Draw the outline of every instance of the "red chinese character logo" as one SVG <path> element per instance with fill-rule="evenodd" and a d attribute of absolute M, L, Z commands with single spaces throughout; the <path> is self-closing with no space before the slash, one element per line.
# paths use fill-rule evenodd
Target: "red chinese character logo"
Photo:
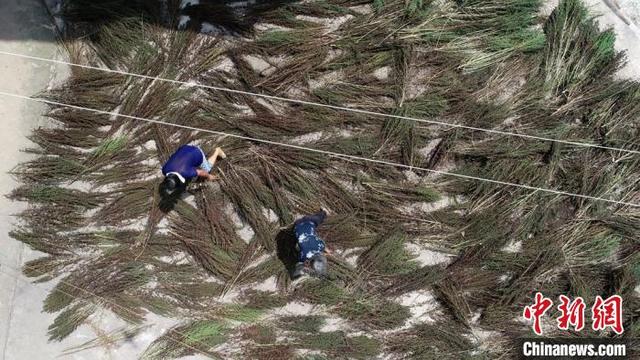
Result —
<path fill-rule="evenodd" d="M 533 326 L 534 332 L 538 335 L 542 335 L 542 331 L 540 321 L 540 319 L 553 304 L 553 301 L 545 297 L 538 291 L 535 296 L 535 301 L 533 305 L 525 307 L 523 315 L 526 320 L 533 320 Z"/>
<path fill-rule="evenodd" d="M 584 315 L 585 305 L 584 301 L 581 297 L 577 297 L 572 303 L 567 296 L 561 295 L 559 297 L 561 303 L 558 307 L 562 314 L 557 320 L 558 322 L 558 328 L 564 330 L 568 330 L 570 325 L 574 326 L 576 331 L 581 331 L 584 327 Z"/>
<path fill-rule="evenodd" d="M 624 331 L 622 321 L 622 298 L 618 295 L 614 295 L 604 300 L 600 296 L 596 296 L 596 300 L 592 309 L 592 316 L 593 322 L 592 326 L 593 330 L 603 330 L 610 326 L 614 332 L 621 335 Z"/>

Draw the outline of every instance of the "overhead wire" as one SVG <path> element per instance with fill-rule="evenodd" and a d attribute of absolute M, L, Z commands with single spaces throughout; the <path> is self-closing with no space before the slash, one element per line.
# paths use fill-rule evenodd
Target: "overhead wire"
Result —
<path fill-rule="evenodd" d="M 133 73 L 125 71 L 88 65 L 79 64 L 67 61 L 52 59 L 0 50 L 0 55 L 12 56 L 37 61 L 53 63 L 106 72 L 150 80 L 167 82 L 192 87 L 196 87 L 223 92 L 238 94 L 285 102 L 331 109 L 378 117 L 397 119 L 429 124 L 489 133 L 522 138 L 525 139 L 560 143 L 568 145 L 622 152 L 636 155 L 640 154 L 640 150 L 627 149 L 591 143 L 552 138 L 493 129 L 484 128 L 446 122 L 400 115 L 380 113 L 373 111 L 296 99 L 289 98 L 234 89 L 197 83 L 192 81 L 183 81 L 179 80 Z"/>
<path fill-rule="evenodd" d="M 324 154 L 329 156 L 373 163 L 411 170 L 417 170 L 447 176 L 462 178 L 462 179 L 480 181 L 500 185 L 514 187 L 560 195 L 605 202 L 634 207 L 640 207 L 640 203 L 635 203 L 603 198 L 595 196 L 533 186 L 463 174 L 449 172 L 421 167 L 413 166 L 390 161 L 382 160 L 318 149 L 292 144 L 257 138 L 214 130 L 204 129 L 186 125 L 178 124 L 108 111 L 79 106 L 40 98 L 34 98 L 27 96 L 0 91 L 0 95 L 22 99 L 57 106 L 92 112 L 100 114 L 137 120 L 155 124 L 203 132 L 260 143 L 306 151 Z"/>
<path fill-rule="evenodd" d="M 527 139 L 554 142 L 577 146 L 616 151 L 640 155 L 640 151 L 613 147 L 590 143 L 579 142 L 510 132 L 493 129 L 482 128 L 431 120 L 398 115 L 380 113 L 372 111 L 288 98 L 214 86 L 145 75 L 52 59 L 4 51 L 0 51 L 1 55 L 13 56 L 31 60 L 47 62 L 141 78 L 168 82 L 191 87 L 199 87 L 212 90 L 253 96 L 267 99 L 344 111 L 373 116 L 397 119 L 490 133 Z M 157 124 L 204 132 L 236 138 L 249 141 L 320 153 L 330 156 L 368 162 L 414 170 L 424 171 L 441 175 L 457 177 L 469 180 L 482 181 L 505 186 L 509 186 L 561 195 L 636 207 L 640 207 L 639 204 L 556 190 L 543 188 L 462 174 L 453 173 L 387 161 L 339 153 L 240 135 L 170 123 L 151 119 L 95 109 L 38 98 L 34 98 L 0 91 L 0 95 L 34 101 L 42 103 L 126 118 Z M 135 314 L 133 310 L 116 303 L 87 290 L 67 282 L 63 278 L 62 283 L 113 305 L 130 313 Z M 164 335 L 169 339 L 201 354 L 213 358 L 211 354 L 170 336 Z M 57 288 L 56 290 L 76 299 L 80 298 Z M 19 270 L 5 264 L 0 264 L 19 272 Z M 171 331 L 183 336 L 179 331 Z"/>

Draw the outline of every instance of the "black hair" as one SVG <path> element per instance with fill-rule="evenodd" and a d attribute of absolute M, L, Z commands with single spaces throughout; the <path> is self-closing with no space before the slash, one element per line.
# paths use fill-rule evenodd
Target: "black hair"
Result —
<path fill-rule="evenodd" d="M 160 191 L 161 195 L 166 196 L 172 196 L 176 191 L 183 187 L 182 182 L 176 174 L 168 174 L 163 181 L 160 186 Z"/>

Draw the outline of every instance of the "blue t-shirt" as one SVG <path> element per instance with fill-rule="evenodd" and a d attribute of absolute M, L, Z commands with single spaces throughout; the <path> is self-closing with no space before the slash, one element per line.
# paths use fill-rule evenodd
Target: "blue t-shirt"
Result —
<path fill-rule="evenodd" d="M 324 251 L 325 247 L 323 240 L 318 237 L 316 233 L 316 226 L 314 222 L 310 221 L 305 221 L 295 225 L 295 234 L 297 239 L 300 252 L 299 261 L 303 262 Z"/>
<path fill-rule="evenodd" d="M 180 174 L 184 179 L 191 179 L 197 177 L 197 169 L 204 163 L 204 155 L 202 151 L 199 147 L 190 145 L 183 145 L 169 158 L 162 168 L 162 173 L 166 176 L 167 174 L 172 172 Z"/>

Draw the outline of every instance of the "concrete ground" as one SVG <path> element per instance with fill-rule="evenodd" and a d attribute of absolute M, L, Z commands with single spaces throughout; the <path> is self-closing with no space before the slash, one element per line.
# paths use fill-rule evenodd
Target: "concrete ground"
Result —
<path fill-rule="evenodd" d="M 640 0 L 586 0 L 590 10 L 596 16 L 602 29 L 612 28 L 616 34 L 615 49 L 621 51 L 626 51 L 627 62 L 617 75 L 621 78 L 640 80 L 640 29 L 639 25 L 640 5 Z"/>
<path fill-rule="evenodd" d="M 126 324 L 109 313 L 97 313 L 71 335 L 61 342 L 49 342 L 47 332 L 56 315 L 42 312 L 43 301 L 56 281 L 34 285 L 31 280 L 22 275 L 21 268 L 24 263 L 41 255 L 9 237 L 8 232 L 15 227 L 17 220 L 13 215 L 24 209 L 25 204 L 10 201 L 4 196 L 18 185 L 9 173 L 16 165 L 29 159 L 29 155 L 19 151 L 32 145 L 27 138 L 33 128 L 40 126 L 49 126 L 41 115 L 45 109 L 41 104 L 0 95 L 0 179 L 0 360 L 34 360 L 58 358 L 103 360 L 112 359 L 136 359 L 150 343 L 175 324 L 176 321 L 149 315 L 144 328 L 135 338 L 110 342 L 110 333 L 127 328 Z M 54 29 L 42 0 L 0 0 L 0 51 L 65 60 L 56 42 Z M 0 91 L 26 96 L 32 96 L 64 80 L 70 71 L 66 66 L 32 61 L 0 54 Z M 89 341 L 94 341 L 93 345 L 79 351 L 75 348 Z"/>
<path fill-rule="evenodd" d="M 619 78 L 626 79 L 640 80 L 640 0 L 582 0 L 589 10 L 596 18 L 601 29 L 613 29 L 616 34 L 615 49 L 619 51 L 625 51 L 626 55 L 627 61 L 617 74 Z M 560 0 L 546 0 L 542 10 L 543 15 L 548 15 L 558 4 Z"/>
<path fill-rule="evenodd" d="M 53 283 L 35 284 L 21 274 L 20 269 L 24 262 L 39 256 L 21 243 L 9 238 L 8 233 L 17 221 L 12 215 L 24 208 L 25 204 L 8 201 L 4 196 L 18 185 L 9 173 L 18 163 L 29 159 L 28 155 L 19 151 L 30 145 L 26 137 L 33 128 L 44 124 L 41 115 L 45 108 L 41 104 L 0 96 L 0 143 L 2 147 L 0 154 L 0 230 L 0 360 L 49 359 L 57 357 L 66 349 L 96 337 L 95 333 L 88 329 L 82 329 L 61 343 L 48 343 L 47 330 L 55 315 L 42 313 L 42 303 Z M 53 29 L 50 25 L 49 17 L 41 0 L 1 0 L 0 5 L 0 50 L 49 58 L 60 58 Z M 30 61 L 0 54 L 0 91 L 29 96 L 34 95 L 64 78 L 69 71 L 66 67 Z M 73 359 L 101 359 L 114 358 L 101 349 L 76 353 L 67 357 Z"/>
<path fill-rule="evenodd" d="M 43 286 L 34 286 L 18 272 L 24 260 L 33 256 L 24 245 L 8 237 L 8 233 L 16 220 L 11 215 L 20 211 L 25 205 L 12 202 L 1 195 L 0 205 L 0 359 L 49 359 L 52 353 L 47 346 L 46 329 L 51 317 L 41 313 L 42 300 L 45 295 Z M 56 45 L 53 30 L 41 24 L 48 24 L 47 14 L 39 0 L 1 0 L 0 5 L 0 50 L 23 53 L 51 58 L 56 55 Z M 28 145 L 26 138 L 32 128 L 39 124 L 43 107 L 35 104 L 0 96 L 0 119 L 2 126 L 0 133 L 0 142 L 3 146 L 0 156 L 0 194 L 4 195 L 10 192 L 17 184 L 7 172 L 29 157 L 19 151 Z M 0 54 L 1 91 L 27 95 L 32 95 L 46 88 L 61 69 L 57 69 L 48 64 L 37 64 Z"/>

